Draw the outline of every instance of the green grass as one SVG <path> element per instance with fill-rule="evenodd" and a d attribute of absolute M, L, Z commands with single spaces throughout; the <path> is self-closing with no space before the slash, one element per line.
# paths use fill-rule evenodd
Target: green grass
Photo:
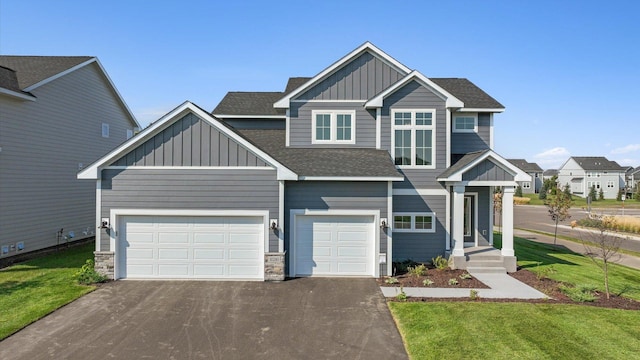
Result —
<path fill-rule="evenodd" d="M 86 260 L 92 258 L 93 244 L 89 243 L 15 265 L 0 271 L 0 340 L 6 337 L 64 305 L 95 289 L 95 287 L 79 285 L 74 277 L 75 273 L 79 270 Z"/>
<path fill-rule="evenodd" d="M 594 208 L 622 208 L 623 203 L 614 199 L 607 199 L 603 200 L 592 202 L 591 207 Z M 529 205 L 544 205 L 544 201 L 538 198 L 539 194 L 524 194 L 522 196 L 530 199 Z M 587 208 L 586 199 L 573 195 L 573 201 L 572 208 Z M 631 199 L 624 202 L 624 208 L 633 208 L 637 209 L 640 208 L 640 201 L 633 199 Z"/>
<path fill-rule="evenodd" d="M 539 243 L 521 238 L 514 237 L 514 248 L 518 263 L 521 267 L 537 273 L 551 267 L 556 271 L 546 275 L 552 279 L 574 285 L 588 284 L 597 286 L 598 291 L 604 291 L 604 283 L 603 272 L 593 262 L 590 258 L 575 253 L 563 247 Z M 615 264 L 611 264 L 609 270 L 609 279 L 611 292 L 629 298 L 640 301 L 640 270 L 633 269 L 628 267 Z M 501 242 L 500 234 L 494 234 L 494 247 L 501 248 Z"/>
<path fill-rule="evenodd" d="M 638 324 L 640 317 L 639 311 L 597 308 L 588 306 L 517 303 L 481 303 L 463 302 L 405 303 L 393 302 L 388 304 L 397 322 L 411 359 L 627 359 L 636 358 L 640 352 L 640 328 Z"/>

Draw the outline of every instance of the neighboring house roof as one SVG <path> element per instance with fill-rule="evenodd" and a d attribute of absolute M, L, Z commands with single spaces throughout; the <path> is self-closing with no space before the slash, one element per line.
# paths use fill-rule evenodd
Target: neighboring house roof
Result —
<path fill-rule="evenodd" d="M 638 167 L 634 169 L 631 173 L 635 175 L 636 174 L 640 173 L 640 166 L 638 166 Z"/>
<path fill-rule="evenodd" d="M 217 116 L 233 115 L 278 116 L 285 117 L 285 109 L 275 109 L 272 104 L 283 96 L 283 92 L 228 92 L 217 106 L 212 113 Z"/>
<path fill-rule="evenodd" d="M 544 171 L 535 163 L 530 163 L 528 162 L 524 159 L 508 159 L 506 160 L 518 167 L 524 171 L 528 173 L 534 172 L 539 173 Z"/>
<path fill-rule="evenodd" d="M 293 148 L 285 146 L 285 130 L 236 130 L 254 144 L 272 156 L 279 162 L 299 175 L 301 180 L 309 180 L 332 177 L 375 178 L 383 178 L 387 180 L 403 181 L 403 175 L 398 172 L 389 155 L 388 151 L 368 148 Z"/>
<path fill-rule="evenodd" d="M 450 182 L 448 181 L 455 182 L 462 181 L 462 175 L 484 160 L 489 160 L 498 166 L 513 174 L 514 178 L 514 181 L 530 181 L 532 180 L 531 176 L 527 174 L 522 170 L 497 154 L 492 149 L 487 149 L 468 153 L 438 176 L 437 181 Z"/>
<path fill-rule="evenodd" d="M 34 101 L 35 97 L 31 94 L 27 92 L 22 91 L 18 83 L 16 72 L 8 67 L 0 66 L 0 94 L 3 94 L 26 100 Z"/>
<path fill-rule="evenodd" d="M 543 176 L 553 177 L 551 176 L 558 175 L 558 170 L 556 169 L 548 169 L 543 171 Z"/>
<path fill-rule="evenodd" d="M 464 107 L 468 109 L 489 109 L 504 110 L 504 106 L 473 83 L 465 78 L 429 78 L 429 79 L 443 88 L 457 98 L 464 102 Z"/>
<path fill-rule="evenodd" d="M 295 90 L 310 80 L 311 80 L 311 77 L 290 77 L 286 86 L 284 94 L 288 94 L 293 91 Z"/>
<path fill-rule="evenodd" d="M 581 167 L 585 170 L 604 171 L 620 171 L 624 172 L 626 170 L 620 166 L 617 162 L 608 160 L 604 157 L 570 157 Z"/>

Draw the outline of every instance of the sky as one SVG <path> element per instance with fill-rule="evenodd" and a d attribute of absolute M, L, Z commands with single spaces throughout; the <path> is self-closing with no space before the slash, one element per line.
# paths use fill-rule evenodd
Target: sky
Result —
<path fill-rule="evenodd" d="M 210 112 L 228 91 L 283 91 L 290 76 L 313 76 L 368 40 L 408 67 L 419 71 L 428 77 L 463 77 L 469 79 L 504 105 L 507 111 L 494 117 L 495 151 L 506 158 L 521 158 L 537 163 L 544 169 L 560 167 L 570 156 L 604 156 L 623 165 L 640 166 L 640 112 L 637 108 L 640 97 L 640 1 L 511 1 L 376 1 L 231 1 L 164 1 L 122 0 L 100 1 L 64 0 L 0 0 L 0 55 L 96 55 L 143 128 L 188 99 Z"/>

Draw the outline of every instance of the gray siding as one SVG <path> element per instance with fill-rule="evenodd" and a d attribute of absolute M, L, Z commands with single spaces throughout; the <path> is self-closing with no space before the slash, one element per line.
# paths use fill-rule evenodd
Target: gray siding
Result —
<path fill-rule="evenodd" d="M 344 102 L 324 102 L 320 103 L 291 103 L 290 120 L 290 147 L 307 147 L 311 146 L 316 147 L 370 147 L 375 148 L 376 144 L 376 118 L 375 111 L 369 111 L 364 109 L 361 102 L 346 103 Z M 355 144 L 324 145 L 316 144 L 312 144 L 312 110 L 356 110 Z"/>
<path fill-rule="evenodd" d="M 193 114 L 188 114 L 152 138 L 148 140 L 112 164 L 116 166 L 268 166 L 265 162 L 242 146 Z"/>
<path fill-rule="evenodd" d="M 114 170 L 102 170 L 102 217 L 110 217 L 110 209 L 195 209 L 218 210 L 268 210 L 271 218 L 278 218 L 278 182 L 276 178 L 276 170 L 238 169 L 170 169 L 164 170 L 140 169 Z M 270 251 L 278 251 L 278 237 L 270 231 Z M 109 251 L 109 237 L 103 232 L 100 245 L 102 251 Z"/>
<path fill-rule="evenodd" d="M 463 174 L 463 181 L 513 181 L 515 177 L 494 163 L 488 160 L 483 161 Z"/>
<path fill-rule="evenodd" d="M 62 228 L 66 234 L 73 230 L 77 239 L 83 236 L 83 231 L 94 232 L 96 227 L 95 210 L 95 181 L 79 180 L 75 178 L 81 163 L 84 167 L 126 140 L 126 132 L 135 126 L 131 118 L 108 85 L 97 65 L 91 64 L 48 83 L 32 91 L 37 98 L 34 102 L 13 100 L 0 96 L 0 182 L 0 246 L 24 241 L 26 252 L 45 248 L 56 244 L 56 232 Z M 102 123 L 110 124 L 110 136 L 106 138 L 101 137 Z M 17 254 L 12 251 L 9 256 Z"/>
<path fill-rule="evenodd" d="M 289 249 L 291 219 L 290 214 L 290 209 L 319 209 L 323 210 L 330 209 L 356 209 L 379 210 L 381 218 L 388 218 L 387 203 L 387 182 L 322 182 L 306 181 L 304 182 L 286 182 L 285 189 L 285 215 L 287 219 L 285 226 L 285 248 Z M 380 251 L 386 253 L 387 243 L 386 230 L 380 229 Z M 381 264 L 380 274 L 386 274 L 386 267 Z M 287 260 L 287 273 L 289 262 Z"/>
<path fill-rule="evenodd" d="M 436 212 L 436 231 L 433 233 L 419 233 L 397 232 L 393 232 L 393 261 L 410 259 L 415 261 L 428 262 L 433 258 L 439 255 L 444 255 L 446 247 L 446 196 L 393 196 L 393 212 Z M 389 221 L 394 221 L 391 217 Z"/>
<path fill-rule="evenodd" d="M 490 199 L 491 193 L 489 187 L 466 187 L 465 192 L 477 193 L 478 195 L 477 199 L 478 203 L 478 222 L 477 226 L 478 232 L 478 241 L 479 245 L 485 245 L 489 244 L 491 227 L 490 224 L 490 213 L 492 210 L 490 206 Z"/>
<path fill-rule="evenodd" d="M 381 115 L 381 148 L 391 152 L 391 143 L 392 129 L 391 110 L 404 109 L 436 109 L 436 118 L 435 123 L 436 127 L 435 142 L 435 169 L 401 169 L 406 177 L 406 181 L 399 183 L 394 183 L 394 188 L 403 188 L 414 187 L 418 188 L 440 187 L 436 181 L 437 176 L 443 172 L 446 168 L 446 114 L 445 101 L 436 95 L 430 90 L 422 86 L 416 82 L 412 81 L 385 99 Z"/>
<path fill-rule="evenodd" d="M 313 100 L 364 100 L 369 99 L 381 92 L 404 76 L 377 57 L 368 52 L 365 52 L 318 84 L 297 97 L 296 99 Z"/>
<path fill-rule="evenodd" d="M 490 113 L 478 113 L 478 133 L 458 133 L 452 132 L 451 141 L 451 154 L 465 154 L 471 152 L 483 150 L 490 148 Z"/>

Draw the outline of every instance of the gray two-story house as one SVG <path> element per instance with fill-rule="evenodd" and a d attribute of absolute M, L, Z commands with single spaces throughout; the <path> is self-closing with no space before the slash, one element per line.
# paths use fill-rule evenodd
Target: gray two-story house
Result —
<path fill-rule="evenodd" d="M 625 185 L 625 168 L 621 167 L 617 162 L 608 160 L 604 157 L 571 157 L 562 165 L 558 171 L 558 183 L 561 188 L 569 184 L 571 193 L 584 198 L 588 196 L 592 187 L 596 190 L 597 197 L 602 190 L 605 199 L 616 199 L 619 192 Z"/>
<path fill-rule="evenodd" d="M 311 78 L 291 78 L 283 92 L 229 92 L 211 114 L 187 101 L 77 175 L 96 182 L 96 210 L 100 215 L 101 233 L 97 241 L 97 268 L 115 278 L 249 279 L 263 280 L 305 276 L 356 276 L 375 277 L 393 274 L 392 260 L 430 261 L 436 255 L 453 255 L 454 266 L 465 267 L 465 248 L 492 245 L 493 188 L 504 187 L 502 257 L 507 271 L 516 271 L 513 247 L 513 193 L 518 181 L 531 181 L 529 176 L 493 151 L 493 116 L 505 107 L 468 80 L 459 78 L 429 78 L 405 66 L 368 41 Z"/>
<path fill-rule="evenodd" d="M 508 159 L 508 161 L 522 170 L 526 173 L 531 176 L 532 181 L 522 181 L 518 182 L 518 183 L 522 190 L 522 192 L 528 194 L 539 193 L 543 183 L 543 171 L 537 163 L 531 163 L 523 159 Z"/>

